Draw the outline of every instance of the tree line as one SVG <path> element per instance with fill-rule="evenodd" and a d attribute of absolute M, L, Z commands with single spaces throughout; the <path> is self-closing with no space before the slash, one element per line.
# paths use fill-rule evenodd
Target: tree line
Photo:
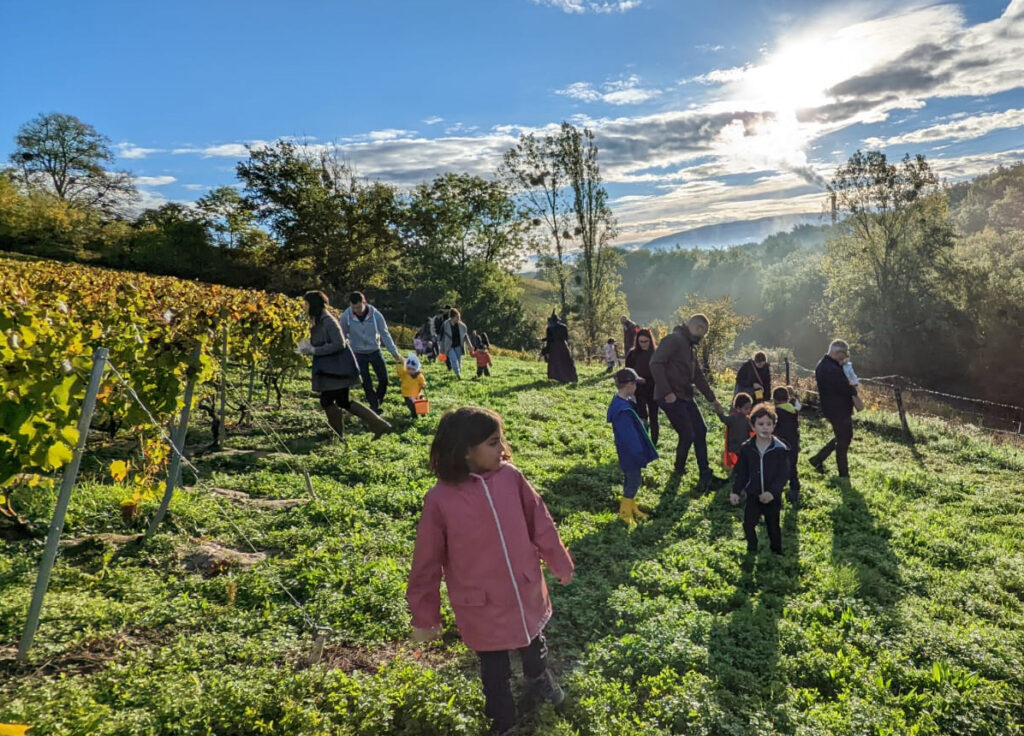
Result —
<path fill-rule="evenodd" d="M 619 253 L 610 245 L 616 228 L 601 178 L 593 132 L 565 123 L 553 134 L 539 138 L 527 134 L 508 152 L 492 178 L 446 172 L 407 191 L 359 176 L 334 146 L 312 146 L 286 141 L 252 149 L 236 167 L 237 184 L 215 188 L 192 204 L 172 202 L 136 213 L 137 194 L 130 172 L 110 170 L 114 162 L 109 139 L 76 117 L 54 112 L 25 123 L 16 135 L 16 148 L 0 180 L 0 249 L 295 294 L 315 287 L 337 296 L 359 288 L 396 319 L 415 325 L 444 304 L 458 305 L 467 321 L 505 347 L 536 348 L 542 315 L 524 312 L 517 271 L 527 255 L 542 252 L 545 266 L 557 262 L 561 314 L 583 325 L 582 335 L 596 343 L 626 305 L 618 286 Z M 539 205 L 549 185 L 556 187 L 550 209 Z"/>
<path fill-rule="evenodd" d="M 1024 328 L 1024 163 L 997 169 L 967 182 L 945 185 L 922 156 L 890 162 L 881 152 L 857 152 L 835 172 L 824 198 L 822 225 L 802 225 L 759 242 L 720 250 L 681 249 L 652 252 L 641 249 L 624 254 L 623 285 L 634 319 L 649 324 L 670 324 L 679 317 L 672 312 L 680 304 L 716 309 L 729 323 L 739 345 L 733 357 L 748 356 L 754 344 L 812 366 L 828 340 L 837 335 L 850 340 L 857 350 L 859 370 L 866 375 L 902 374 L 929 388 L 1019 405 L 1024 404 L 1024 365 L 1020 359 Z M 723 358 L 735 344 L 730 339 L 718 355 Z"/>

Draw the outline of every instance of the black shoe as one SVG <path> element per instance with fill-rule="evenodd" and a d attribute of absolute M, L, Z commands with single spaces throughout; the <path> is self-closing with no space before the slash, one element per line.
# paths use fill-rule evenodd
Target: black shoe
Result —
<path fill-rule="evenodd" d="M 800 493 L 799 489 L 790 489 L 787 493 L 787 498 L 791 504 L 796 505 L 799 503 L 800 497 Z"/>
<path fill-rule="evenodd" d="M 565 699 L 565 693 L 555 681 L 553 676 L 548 669 L 544 674 L 530 682 L 530 689 L 535 698 L 546 701 L 557 707 L 563 703 Z"/>
<path fill-rule="evenodd" d="M 810 463 L 811 467 L 820 475 L 824 475 L 826 471 L 825 470 L 822 463 L 811 460 Z"/>

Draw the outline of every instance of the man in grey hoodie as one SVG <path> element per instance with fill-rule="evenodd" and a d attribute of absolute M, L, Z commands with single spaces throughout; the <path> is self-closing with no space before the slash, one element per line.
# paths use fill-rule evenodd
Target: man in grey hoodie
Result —
<path fill-rule="evenodd" d="M 350 307 L 345 310 L 340 321 L 345 337 L 350 341 L 359 365 L 365 396 L 373 411 L 378 413 L 385 397 L 388 381 L 387 369 L 381 349 L 382 344 L 394 357 L 396 361 L 404 362 L 390 334 L 386 321 L 381 313 L 366 301 L 365 296 L 357 291 L 349 295 Z M 375 390 L 370 372 L 371 366 L 376 375 L 378 383 Z"/>

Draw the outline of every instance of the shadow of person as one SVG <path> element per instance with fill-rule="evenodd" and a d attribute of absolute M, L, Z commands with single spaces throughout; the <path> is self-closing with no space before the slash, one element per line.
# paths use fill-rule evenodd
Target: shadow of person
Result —
<path fill-rule="evenodd" d="M 849 566 L 855 570 L 858 582 L 857 596 L 866 602 L 884 608 L 892 608 L 902 597 L 903 589 L 898 560 L 891 548 L 889 541 L 891 534 L 888 528 L 878 522 L 871 512 L 865 499 L 853 482 L 836 481 L 842 501 L 831 511 L 833 531 L 832 556 L 836 564 Z"/>
<path fill-rule="evenodd" d="M 716 682 L 716 695 L 723 719 L 718 725 L 724 732 L 755 735 L 764 732 L 751 718 L 752 714 L 771 712 L 778 695 L 779 625 L 787 600 L 798 592 L 800 585 L 798 508 L 788 504 L 783 510 L 782 531 L 783 556 L 772 554 L 767 549 L 767 535 L 763 523 L 759 524 L 758 533 L 760 549 L 757 554 L 746 554 L 739 566 L 739 573 L 733 593 L 728 602 L 729 608 L 720 615 L 712 625 L 708 637 L 708 673 Z M 776 729 L 787 730 L 777 721 L 773 724 Z"/>
<path fill-rule="evenodd" d="M 568 540 L 568 548 L 578 569 L 573 584 L 567 587 L 553 586 L 551 591 L 553 604 L 557 612 L 550 625 L 551 640 L 567 642 L 581 651 L 589 644 L 615 631 L 617 627 L 616 618 L 608 615 L 610 599 L 617 589 L 630 583 L 635 563 L 644 560 L 657 559 L 661 550 L 678 536 L 680 519 L 686 514 L 690 501 L 689 495 L 678 493 L 681 478 L 670 475 L 666 485 L 653 493 L 649 485 L 643 486 L 637 496 L 640 507 L 650 515 L 631 529 L 615 515 L 607 521 L 586 522 L 592 529 L 576 540 Z M 622 475 L 617 462 L 600 466 L 578 465 L 545 486 L 544 499 L 555 519 L 564 519 L 573 512 L 616 511 L 621 491 Z"/>

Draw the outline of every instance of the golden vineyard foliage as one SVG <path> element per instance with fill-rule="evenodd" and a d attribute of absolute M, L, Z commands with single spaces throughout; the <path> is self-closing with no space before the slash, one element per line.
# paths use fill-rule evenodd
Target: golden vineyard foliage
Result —
<path fill-rule="evenodd" d="M 282 295 L 49 261 L 2 260 L 0 267 L 0 355 L 0 493 L 14 484 L 35 484 L 67 463 L 78 440 L 77 423 L 96 348 L 110 349 L 109 362 L 124 376 L 163 428 L 183 407 L 183 385 L 189 371 L 196 371 L 200 381 L 217 380 L 222 369 L 221 352 L 226 330 L 231 361 L 270 371 L 284 371 L 302 361 L 293 348 L 307 332 L 302 301 Z M 139 434 L 143 458 L 114 467 L 114 474 L 125 481 L 128 467 L 137 470 L 140 484 L 155 481 L 155 467 L 167 463 L 168 453 L 155 450 L 159 432 L 114 374 L 108 370 L 101 385 L 94 422 Z M 199 362 L 189 365 L 198 347 Z"/>

